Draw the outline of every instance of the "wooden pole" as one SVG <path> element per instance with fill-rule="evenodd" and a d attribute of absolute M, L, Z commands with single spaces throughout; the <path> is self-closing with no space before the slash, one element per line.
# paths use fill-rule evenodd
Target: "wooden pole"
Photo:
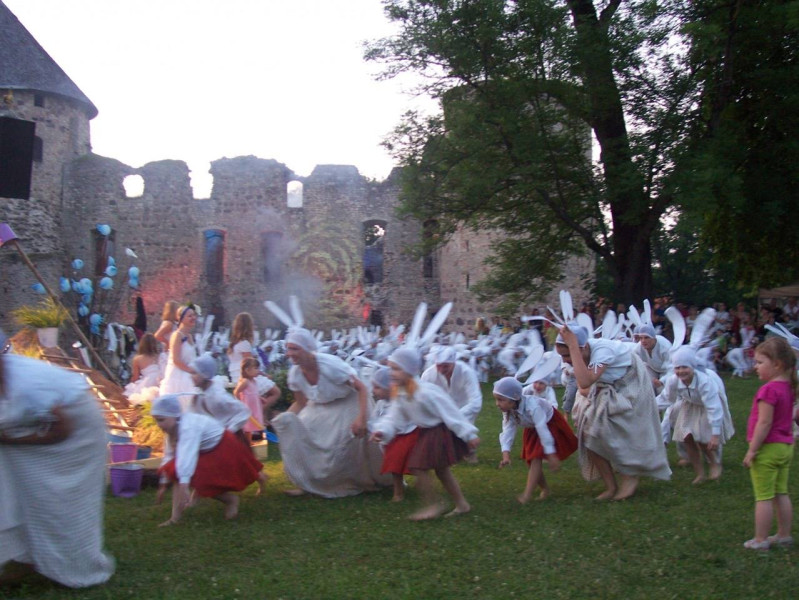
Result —
<path fill-rule="evenodd" d="M 98 354 L 77 323 L 72 317 L 68 309 L 66 309 L 41 275 L 35 266 L 26 254 L 15 238 L 2 244 L 13 244 L 25 263 L 45 289 L 47 293 L 56 304 L 64 309 L 67 316 L 67 320 L 73 328 L 78 337 L 84 344 L 98 365 L 112 381 L 119 382 Z"/>

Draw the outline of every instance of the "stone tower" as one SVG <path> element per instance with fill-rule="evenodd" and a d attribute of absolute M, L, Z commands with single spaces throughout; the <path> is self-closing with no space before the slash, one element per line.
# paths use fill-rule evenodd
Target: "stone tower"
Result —
<path fill-rule="evenodd" d="M 0 198 L 0 220 L 11 226 L 45 278 L 57 282 L 62 269 L 63 255 L 62 232 L 62 181 L 65 164 L 91 152 L 89 121 L 99 113 L 94 105 L 39 44 L 4 4 L 0 0 L 0 37 L 2 44 L 0 55 L 0 116 L 35 122 L 34 154 L 30 200 Z M 5 250 L 0 253 L 0 323 L 8 324 L 8 313 L 14 307 L 31 301 L 30 285 L 36 280 L 13 251 Z"/>

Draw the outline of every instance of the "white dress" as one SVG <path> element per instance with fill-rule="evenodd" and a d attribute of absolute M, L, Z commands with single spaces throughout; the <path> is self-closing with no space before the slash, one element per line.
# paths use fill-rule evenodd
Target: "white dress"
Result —
<path fill-rule="evenodd" d="M 0 357 L 6 370 L 6 394 L 0 398 L 0 426 L 6 433 L 23 435 L 36 430 L 31 426 L 40 415 L 45 415 L 58 405 L 73 428 L 66 439 L 58 443 L 39 445 L 0 444 L 0 495 L 0 564 L 12 559 L 33 564 L 36 571 L 68 587 L 85 587 L 106 582 L 114 572 L 114 560 L 103 551 L 103 507 L 105 486 L 106 436 L 105 424 L 96 399 L 91 395 L 84 379 L 78 375 L 37 360 L 14 355 Z"/>
<path fill-rule="evenodd" d="M 240 379 L 241 369 L 241 364 L 243 360 L 242 353 L 249 353 L 254 355 L 252 344 L 247 340 L 241 340 L 233 346 L 231 353 L 229 355 L 229 364 L 228 368 L 231 382 L 236 385 Z"/>
<path fill-rule="evenodd" d="M 137 381 L 128 383 L 124 389 L 124 394 L 132 405 L 137 405 L 152 401 L 158 396 L 161 377 L 161 369 L 159 363 L 153 363 L 141 370 L 140 377 Z"/>
<path fill-rule="evenodd" d="M 272 424 L 280 440 L 280 450 L 285 472 L 297 487 L 307 492 L 328 498 L 349 496 L 391 485 L 391 475 L 380 475 L 382 456 L 379 446 L 368 442 L 366 437 L 356 438 L 349 429 L 359 414 L 358 392 L 349 384 L 355 371 L 340 359 L 331 355 L 316 353 L 315 357 L 319 368 L 319 379 L 317 385 L 311 385 L 305 378 L 299 366 L 292 366 L 288 378 L 288 388 L 303 393 L 308 402 L 298 414 L 286 412 L 273 419 Z"/>
<path fill-rule="evenodd" d="M 159 391 L 160 395 L 185 392 L 195 392 L 195 386 L 190 373 L 179 368 L 174 363 L 171 352 L 164 377 L 161 382 Z M 181 344 L 181 359 L 186 364 L 191 363 L 197 356 L 195 345 L 188 343 L 188 340 Z M 181 396 L 181 404 L 185 413 L 191 404 L 191 395 Z"/>

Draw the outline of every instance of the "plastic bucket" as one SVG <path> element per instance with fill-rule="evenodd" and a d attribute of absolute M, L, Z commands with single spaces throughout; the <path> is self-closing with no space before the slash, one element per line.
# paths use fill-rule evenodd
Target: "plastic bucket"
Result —
<path fill-rule="evenodd" d="M 138 446 L 137 449 L 135 460 L 141 460 L 145 459 L 150 458 L 152 451 L 152 446 Z"/>
<path fill-rule="evenodd" d="M 107 433 L 107 441 L 111 443 L 120 443 L 122 444 L 131 443 L 131 437 L 129 436 L 120 435 L 109 433 Z"/>
<path fill-rule="evenodd" d="M 113 496 L 128 498 L 136 496 L 141 490 L 144 466 L 136 464 L 113 466 L 109 468 L 111 489 Z"/>
<path fill-rule="evenodd" d="M 127 443 L 109 443 L 111 461 L 112 463 L 132 461 L 136 459 L 138 448 L 137 444 Z"/>

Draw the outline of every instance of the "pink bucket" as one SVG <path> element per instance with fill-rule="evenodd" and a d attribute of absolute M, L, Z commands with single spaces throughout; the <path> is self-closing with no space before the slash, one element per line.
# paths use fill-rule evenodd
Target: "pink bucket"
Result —
<path fill-rule="evenodd" d="M 109 468 L 111 489 L 113 496 L 128 498 L 136 496 L 141 490 L 144 466 L 136 464 L 129 464 L 127 465 L 113 466 Z"/>
<path fill-rule="evenodd" d="M 109 445 L 111 462 L 114 463 L 131 461 L 136 459 L 138 449 L 138 445 L 134 444 L 116 443 L 110 443 Z"/>

